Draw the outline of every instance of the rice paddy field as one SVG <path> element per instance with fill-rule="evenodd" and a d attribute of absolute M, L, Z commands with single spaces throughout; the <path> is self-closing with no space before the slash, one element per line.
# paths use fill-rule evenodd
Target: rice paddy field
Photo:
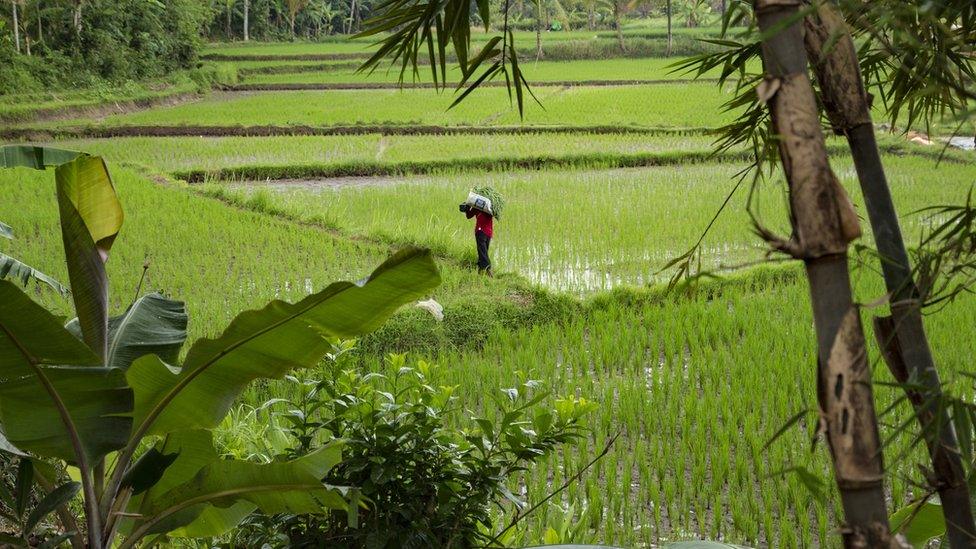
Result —
<path fill-rule="evenodd" d="M 484 88 L 450 111 L 453 94 L 426 89 L 365 89 L 274 92 L 224 91 L 179 104 L 27 124 L 36 128 L 137 127 L 129 137 L 77 138 L 42 143 L 103 155 L 109 162 L 126 212 L 126 223 L 109 260 L 114 311 L 125 309 L 147 264 L 147 287 L 187 300 L 192 338 L 215 335 L 239 312 L 278 298 L 295 301 L 335 280 L 360 278 L 406 243 L 432 248 L 437 256 L 445 281 L 431 296 L 445 307 L 442 323 L 409 306 L 361 346 L 361 368 L 380 369 L 382 351 L 407 351 L 440 364 L 463 406 L 475 413 L 524 371 L 557 395 L 578 395 L 598 403 L 583 443 L 569 446 L 513 481 L 512 489 L 533 505 L 573 475 L 619 433 L 607 456 L 522 523 L 524 544 L 542 543 L 548 524 L 565 519 L 584 525 L 570 542 L 651 548 L 669 541 L 707 538 L 754 547 L 839 547 L 839 504 L 823 444 L 809 447 L 814 425 L 802 421 L 767 448 L 767 442 L 795 413 L 816 407 L 814 336 L 807 285 L 798 264 L 776 262 L 735 270 L 695 288 L 666 292 L 666 264 L 696 243 L 749 162 L 741 151 L 711 158 L 712 130 L 735 116 L 720 110 L 731 93 L 713 82 L 535 87 L 541 105 L 530 104 L 522 121 L 502 88 Z M 976 155 L 951 151 L 939 162 L 940 147 L 908 144 L 900 135 L 881 139 L 886 168 L 908 242 L 916 242 L 933 220 L 915 212 L 931 205 L 963 203 L 976 180 Z M 50 173 L 0 171 L 0 220 L 14 228 L 17 240 L 0 242 L 1 249 L 57 277 L 65 277 Z M 702 244 L 701 267 L 715 270 L 765 261 L 765 248 L 753 233 L 746 207 L 748 181 L 738 189 Z M 248 457 L 281 443 L 282 418 L 258 410 L 261 403 L 290 389 L 272 382 L 250 389 L 218 433 L 222 451 Z M 962 373 L 971 371 L 974 346 L 958 337 L 960 326 L 976 326 L 976 297 L 967 295 L 926 319 L 928 332 L 942 375 L 957 392 L 974 396 Z M 894 388 L 876 386 L 876 408 L 883 411 L 888 496 L 894 505 L 910 502 L 924 457 L 893 429 L 911 413 Z M 366 54 L 368 42 L 211 45 L 212 62 L 250 69 L 330 63 L 284 56 Z M 475 272 L 472 226 L 457 210 L 470 188 L 486 183 L 505 195 L 507 205 L 491 247 L 495 278 Z M 539 61 L 538 80 L 675 79 L 665 68 L 673 59 L 611 59 L 608 63 Z M 788 232 L 783 182 L 775 176 L 754 191 L 752 205 L 759 221 L 780 233 Z M 346 68 L 248 75 L 244 82 L 388 82 L 386 75 L 364 80 Z M 885 293 L 874 263 L 853 260 L 856 299 L 867 304 Z M 863 217 L 863 203 L 843 141 L 830 140 L 833 167 Z M 364 125 L 394 126 L 398 132 L 291 136 L 287 128 Z M 148 129 L 166 126 L 217 127 L 206 136 L 152 137 Z M 824 499 L 816 497 L 788 468 L 803 465 L 825 484 Z M 274 125 L 280 129 L 272 136 L 220 136 L 219 128 Z M 33 297 L 65 315 L 70 303 L 40 288 Z M 872 346 L 870 357 L 876 381 L 892 381 Z M 546 41 L 614 39 L 600 35 L 549 35 Z M 558 130 L 507 134 L 496 130 L 521 126 Z M 655 30 L 631 28 L 627 39 L 654 36 Z M 863 245 L 873 242 L 865 221 Z"/>
<path fill-rule="evenodd" d="M 501 126 L 508 125 L 559 125 L 571 120 L 574 125 L 662 126 L 677 127 L 714 127 L 729 119 L 728 115 L 716 114 L 729 96 L 709 83 L 694 83 L 677 86 L 620 86 L 609 91 L 600 86 L 535 86 L 534 91 L 542 105 L 527 101 L 524 120 L 520 119 L 517 108 L 509 102 L 507 91 L 501 88 L 486 88 L 454 108 L 449 108 L 455 99 L 451 93 L 423 89 L 337 90 L 319 91 L 214 93 L 211 97 L 178 105 L 90 119 L 61 120 L 57 124 L 115 126 L 136 125 L 303 125 L 410 124 Z"/>
<path fill-rule="evenodd" d="M 562 82 L 579 81 L 686 80 L 693 76 L 672 66 L 675 60 L 667 58 L 647 58 L 625 59 L 620 58 L 605 60 L 537 61 L 528 60 L 520 65 L 535 82 L 558 81 Z M 346 64 L 335 64 L 335 70 L 307 70 L 318 65 L 310 62 L 296 63 L 287 66 L 295 70 L 290 73 L 283 70 L 268 74 L 252 74 L 243 79 L 244 83 L 335 83 L 358 82 L 397 82 L 400 77 L 400 67 L 381 66 L 371 72 L 360 72 Z M 427 69 L 416 72 L 408 71 L 403 77 L 404 83 L 421 82 L 432 82 L 431 70 Z M 458 70 L 448 71 L 448 82 L 458 82 L 462 77 Z M 704 74 L 702 78 L 717 78 L 721 71 L 717 69 Z M 244 67 L 251 68 L 276 66 L 267 61 L 262 65 L 248 65 Z"/>

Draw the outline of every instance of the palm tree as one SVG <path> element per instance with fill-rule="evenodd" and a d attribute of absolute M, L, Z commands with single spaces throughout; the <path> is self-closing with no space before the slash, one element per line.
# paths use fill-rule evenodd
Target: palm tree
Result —
<path fill-rule="evenodd" d="M 250 0 L 243 0 L 243 40 L 247 43 L 249 40 L 249 10 Z"/>
<path fill-rule="evenodd" d="M 309 0 L 286 0 L 286 2 L 288 13 L 291 37 L 294 41 L 296 37 L 295 28 L 295 22 L 297 15 L 307 4 Z"/>
<path fill-rule="evenodd" d="M 671 55 L 673 48 L 672 18 L 672 0 L 667 0 L 666 6 L 667 26 L 667 48 L 666 55 L 669 56 Z"/>
<path fill-rule="evenodd" d="M 11 0 L 12 8 L 12 22 L 15 40 L 16 52 L 21 53 L 19 30 L 18 1 L 19 0 Z"/>
<path fill-rule="evenodd" d="M 237 0 L 225 0 L 225 10 L 226 20 L 225 31 L 225 35 L 228 41 L 230 41 L 232 37 L 232 17 L 234 5 Z"/>

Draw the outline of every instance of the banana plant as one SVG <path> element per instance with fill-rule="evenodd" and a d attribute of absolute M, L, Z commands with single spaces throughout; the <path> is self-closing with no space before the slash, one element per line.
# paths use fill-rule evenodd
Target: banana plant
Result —
<path fill-rule="evenodd" d="M 45 284 L 56 291 L 63 296 L 69 293 L 68 289 L 54 278 L 4 253 L 0 253 L 0 279 L 18 280 L 25 288 L 32 281 Z M 12 228 L 0 221 L 0 238 L 14 240 L 14 233 Z"/>
<path fill-rule="evenodd" d="M 64 532 L 74 547 L 134 547 L 145 540 L 157 541 L 168 535 L 203 536 L 219 534 L 231 528 L 256 508 L 266 513 L 324 513 L 346 507 L 343 488 L 325 485 L 320 480 L 341 458 L 341 445 L 335 442 L 297 460 L 265 464 L 219 459 L 211 434 L 246 385 L 256 379 L 280 378 L 293 369 L 315 366 L 331 349 L 329 338 L 355 338 L 377 328 L 402 305 L 421 297 L 441 281 L 429 251 L 409 248 L 394 255 L 361 282 L 337 282 L 295 304 L 273 300 L 263 308 L 239 314 L 219 337 L 195 341 L 179 365 L 186 336 L 187 314 L 183 303 L 157 293 L 139 297 L 121 316 L 109 317 L 106 260 L 125 218 L 105 162 L 98 156 L 42 147 L 8 146 L 0 148 L 1 167 L 53 168 L 70 287 L 77 317 L 66 324 L 29 298 L 17 284 L 0 281 L 0 448 L 38 461 L 76 467 L 82 500 L 81 515 L 73 518 L 68 499 L 55 501 Z"/>
<path fill-rule="evenodd" d="M 0 279 L 11 279 L 20 281 L 22 285 L 27 286 L 32 280 L 49 286 L 63 296 L 68 294 L 68 289 L 55 279 L 36 269 L 14 258 L 3 253 L 0 253 Z M 12 240 L 15 238 L 13 228 L 6 224 L 0 221 L 0 238 Z M 4 165 L 7 163 L 4 157 Z"/>

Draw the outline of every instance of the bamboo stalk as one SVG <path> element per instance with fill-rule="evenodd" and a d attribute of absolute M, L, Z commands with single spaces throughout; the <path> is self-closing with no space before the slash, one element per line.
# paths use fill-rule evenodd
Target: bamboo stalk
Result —
<path fill-rule="evenodd" d="M 805 43 L 820 85 L 823 105 L 835 132 L 847 137 L 881 261 L 882 271 L 891 304 L 891 317 L 875 320 L 876 333 L 886 363 L 896 380 L 902 383 L 912 382 L 923 389 L 918 392 L 909 392 L 931 458 L 933 488 L 939 492 L 951 548 L 976 547 L 976 525 L 955 431 L 944 406 L 937 405 L 944 399 L 939 377 L 925 332 L 921 314 L 921 298 L 915 282 L 878 148 L 870 115 L 870 101 L 862 80 L 855 46 L 845 22 L 829 3 L 820 3 L 816 12 L 805 18 Z"/>
<path fill-rule="evenodd" d="M 883 487 L 884 469 L 863 331 L 852 296 L 847 257 L 848 243 L 861 235 L 854 209 L 829 166 L 813 88 L 808 75 L 799 0 L 753 0 L 760 29 L 764 33 L 762 52 L 767 77 L 757 90 L 760 99 L 768 104 L 778 140 L 781 158 L 790 193 L 790 209 L 793 234 L 789 240 L 779 239 L 766 231 L 760 231 L 774 247 L 804 261 L 809 282 L 818 347 L 818 398 L 822 416 L 821 424 L 830 451 L 846 523 L 842 531 L 845 547 L 898 547 L 898 542 L 890 533 Z"/>

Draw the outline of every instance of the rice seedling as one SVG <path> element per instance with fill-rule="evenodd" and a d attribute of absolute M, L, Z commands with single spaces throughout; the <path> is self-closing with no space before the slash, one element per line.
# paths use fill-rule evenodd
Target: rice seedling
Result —
<path fill-rule="evenodd" d="M 837 502 L 830 494 L 821 502 L 794 475 L 776 472 L 800 464 L 829 484 L 829 465 L 823 452 L 810 453 L 804 429 L 791 430 L 782 442 L 763 448 L 778 428 L 798 410 L 814 406 L 812 329 L 805 286 L 796 280 L 757 285 L 753 290 L 737 290 L 637 307 L 611 304 L 570 322 L 543 327 L 497 328 L 480 354 L 441 352 L 433 359 L 447 366 L 464 397 L 478 402 L 500 390 L 512 369 L 521 369 L 544 381 L 557 394 L 583 394 L 603 403 L 588 444 L 526 474 L 520 482 L 530 501 L 543 495 L 581 468 L 612 432 L 623 431 L 610 456 L 565 495 L 564 503 L 595 510 L 583 539 L 632 547 L 653 545 L 672 540 L 708 536 L 732 543 L 775 546 L 837 546 L 839 541 L 828 527 L 837 513 Z M 892 474 L 892 490 L 902 502 L 912 493 L 905 479 L 920 454 L 909 452 L 908 459 L 894 460 L 911 441 L 898 439 L 887 448 Z M 953 324 L 972 317 L 972 299 L 944 317 L 936 316 L 930 325 L 937 341 L 951 336 Z M 967 367 L 966 353 L 949 345 L 940 352 L 939 361 L 949 371 Z M 877 278 L 863 277 L 858 294 L 872 295 L 882 289 Z M 894 389 L 879 389 L 878 398 L 883 407 L 899 396 Z M 529 518 L 528 531 L 543 531 L 547 519 L 542 515 Z M 875 377 L 887 380 L 888 373 L 878 366 Z M 909 411 L 903 405 L 895 410 L 901 418 Z M 763 399 L 749 398 L 757 390 L 763 390 Z"/>
<path fill-rule="evenodd" d="M 168 172 L 202 171 L 211 172 L 246 166 L 284 166 L 331 165 L 362 163 L 392 164 L 477 159 L 516 159 L 551 155 L 555 150 L 566 156 L 578 155 L 658 153 L 676 151 L 709 151 L 712 138 L 702 135 L 674 136 L 652 136 L 636 134 L 579 134 L 457 135 L 376 135 L 259 137 L 189 137 L 167 138 L 141 137 L 101 139 L 57 140 L 58 147 L 87 151 L 104 156 L 112 161 L 137 163 Z"/>
<path fill-rule="evenodd" d="M 313 181 L 269 184 L 276 192 L 270 196 L 276 206 L 299 217 L 320 217 L 349 234 L 360 234 L 395 243 L 420 243 L 457 257 L 466 257 L 473 252 L 469 228 L 456 214 L 455 207 L 471 187 L 488 183 L 510 201 L 504 221 L 499 223 L 492 251 L 498 271 L 516 271 L 534 282 L 556 290 L 582 292 L 662 282 L 669 274 L 657 272 L 670 260 L 692 247 L 734 184 L 733 177 L 740 168 L 733 165 L 701 164 L 606 171 L 560 171 L 481 173 L 464 173 L 360 181 L 357 185 L 342 186 L 318 185 Z M 929 205 L 963 201 L 976 177 L 976 165 L 937 162 L 925 157 L 890 158 L 892 190 L 900 212 L 911 212 Z M 713 226 L 702 250 L 702 263 L 706 270 L 761 260 L 766 249 L 753 233 L 745 209 L 747 190 L 743 189 Z M 768 184 L 758 188 L 753 207 L 763 224 L 781 233 L 787 232 L 782 185 Z M 838 159 L 834 166 L 856 204 L 862 203 L 853 168 L 848 160 Z M 927 221 L 918 215 L 905 218 L 906 234 L 917 236 Z"/>

